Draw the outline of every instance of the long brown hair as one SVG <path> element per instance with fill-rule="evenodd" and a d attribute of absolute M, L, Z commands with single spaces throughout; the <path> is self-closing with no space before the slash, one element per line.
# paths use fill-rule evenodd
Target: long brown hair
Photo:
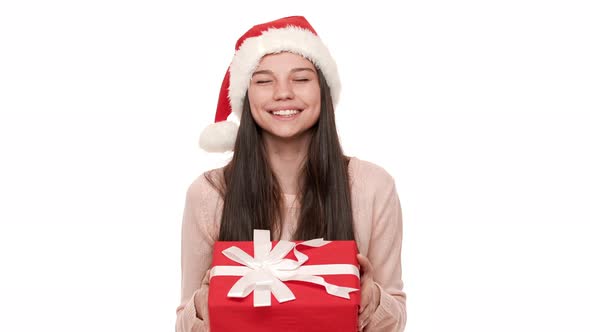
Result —
<path fill-rule="evenodd" d="M 327 240 L 354 240 L 351 200 L 348 171 L 349 158 L 343 154 L 336 128 L 334 109 L 329 87 L 321 71 L 317 70 L 321 93 L 321 109 L 319 119 L 311 129 L 312 135 L 308 150 L 307 158 L 300 172 L 302 187 L 297 197 L 301 204 L 297 229 L 294 234 L 292 240 L 305 240 L 321 237 Z M 224 199 L 224 203 L 219 235 L 219 241 L 252 241 L 253 229 L 267 229 L 280 234 L 282 222 L 282 192 L 277 178 L 271 168 L 262 138 L 262 130 L 255 122 L 252 116 L 248 99 L 246 94 L 243 110 L 232 159 L 223 169 L 224 182 L 220 185 L 214 182 L 210 173 L 206 176 L 210 183 L 218 188 Z"/>

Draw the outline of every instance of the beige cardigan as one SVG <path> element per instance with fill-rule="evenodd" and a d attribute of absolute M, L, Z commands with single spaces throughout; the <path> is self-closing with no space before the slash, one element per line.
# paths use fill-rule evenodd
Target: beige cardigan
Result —
<path fill-rule="evenodd" d="M 381 291 L 380 305 L 371 317 L 368 325 L 363 331 L 388 331 L 400 332 L 404 330 L 406 319 L 406 299 L 401 278 L 402 214 L 394 180 L 384 169 L 374 164 L 352 157 L 349 165 L 353 218 L 356 239 L 360 253 L 368 257 L 374 268 L 374 279 Z M 205 324 L 197 317 L 194 302 L 194 298 L 199 289 L 203 277 L 210 265 L 213 245 L 218 236 L 223 202 L 218 193 L 201 174 L 188 188 L 182 224 L 181 247 L 181 265 L 182 271 L 180 304 L 177 308 L 176 332 L 185 332 L 206 331 Z M 286 202 L 282 239 L 289 240 L 295 229 L 299 206 L 294 195 L 283 195 Z M 219 169 L 214 171 L 220 174 Z"/>

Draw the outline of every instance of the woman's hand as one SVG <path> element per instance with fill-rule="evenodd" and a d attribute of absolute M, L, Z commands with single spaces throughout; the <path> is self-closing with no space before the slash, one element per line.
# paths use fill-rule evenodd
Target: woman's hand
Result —
<path fill-rule="evenodd" d="M 360 254 L 357 254 L 357 258 L 359 262 L 361 269 L 361 303 L 359 313 L 358 330 L 361 331 L 368 325 L 369 319 L 373 313 L 374 313 L 380 302 L 380 291 L 373 279 L 373 268 L 368 258 Z"/>
<path fill-rule="evenodd" d="M 197 316 L 202 319 L 208 332 L 209 328 L 208 306 L 208 302 L 209 282 L 210 270 L 207 271 L 202 281 L 201 287 L 195 297 L 195 307 L 197 311 Z"/>

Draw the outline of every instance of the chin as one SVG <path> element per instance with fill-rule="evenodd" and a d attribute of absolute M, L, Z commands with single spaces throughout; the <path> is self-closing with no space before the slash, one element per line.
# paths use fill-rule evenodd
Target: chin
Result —
<path fill-rule="evenodd" d="M 273 139 L 284 141 L 290 141 L 288 140 L 296 141 L 301 139 L 307 136 L 311 137 L 311 132 L 305 131 L 307 132 L 290 132 L 278 131 L 280 132 L 274 131 L 276 132 L 271 132 L 270 135 Z"/>

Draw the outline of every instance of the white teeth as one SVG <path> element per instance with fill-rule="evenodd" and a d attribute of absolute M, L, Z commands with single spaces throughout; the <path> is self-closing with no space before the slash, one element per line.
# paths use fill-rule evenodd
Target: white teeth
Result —
<path fill-rule="evenodd" d="M 273 115 L 286 116 L 291 116 L 296 114 L 300 112 L 301 111 L 295 110 L 281 110 L 277 111 L 273 111 L 272 113 Z"/>

